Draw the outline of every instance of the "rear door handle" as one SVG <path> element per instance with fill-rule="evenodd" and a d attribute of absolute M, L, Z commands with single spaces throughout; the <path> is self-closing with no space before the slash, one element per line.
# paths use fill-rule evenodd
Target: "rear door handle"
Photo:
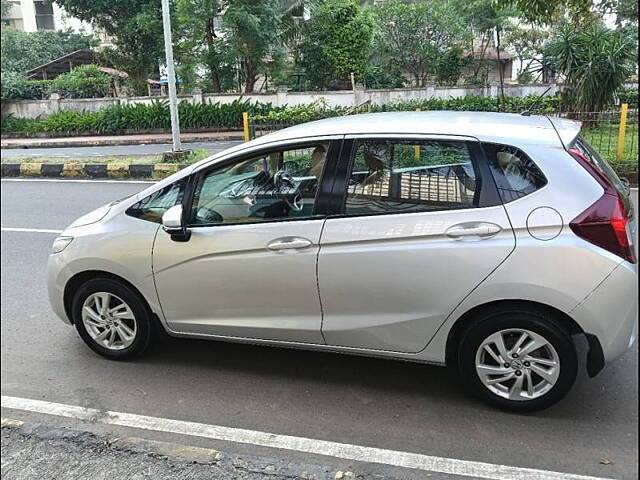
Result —
<path fill-rule="evenodd" d="M 496 235 L 502 231 L 502 227 L 498 225 L 488 222 L 464 222 L 466 223 L 457 224 L 447 229 L 445 233 L 447 237 L 457 240 L 465 239 L 472 240 L 478 240 L 490 238 Z"/>
<path fill-rule="evenodd" d="M 268 249 L 274 251 L 300 250 L 301 249 L 307 248 L 313 245 L 311 241 L 305 238 L 299 237 L 283 237 L 271 241 L 267 246 Z"/>

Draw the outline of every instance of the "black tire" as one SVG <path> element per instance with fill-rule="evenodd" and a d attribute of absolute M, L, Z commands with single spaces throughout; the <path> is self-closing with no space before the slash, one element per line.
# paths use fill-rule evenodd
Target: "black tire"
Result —
<path fill-rule="evenodd" d="M 558 324 L 546 310 L 528 306 L 513 305 L 483 312 L 463 334 L 460 341 L 458 351 L 458 367 L 463 381 L 472 393 L 489 403 L 502 409 L 520 412 L 529 412 L 547 408 L 561 400 L 571 388 L 577 376 L 578 362 L 575 346 L 568 332 Z M 560 368 L 558 378 L 552 388 L 540 397 L 528 400 L 514 400 L 502 397 L 483 384 L 476 370 L 476 353 L 483 342 L 491 335 L 499 331 L 519 328 L 528 330 L 544 337 L 554 348 L 559 358 Z"/>
<path fill-rule="evenodd" d="M 72 306 L 72 313 L 74 324 L 80 336 L 89 347 L 97 353 L 110 359 L 127 359 L 141 354 L 147 349 L 151 341 L 152 331 L 150 313 L 143 299 L 127 285 L 117 280 L 109 278 L 97 278 L 88 281 L 81 286 L 74 295 Z M 129 346 L 120 350 L 109 349 L 96 342 L 87 331 L 82 318 L 82 308 L 85 301 L 90 295 L 97 292 L 106 292 L 115 295 L 128 304 L 135 317 L 136 329 L 134 340 Z"/>

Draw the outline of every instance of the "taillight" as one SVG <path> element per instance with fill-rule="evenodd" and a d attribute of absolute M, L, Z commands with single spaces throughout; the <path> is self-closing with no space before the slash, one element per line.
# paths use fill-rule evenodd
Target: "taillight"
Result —
<path fill-rule="evenodd" d="M 627 229 L 628 221 L 623 203 L 618 196 L 605 193 L 602 197 L 570 223 L 570 227 L 575 234 L 587 241 L 613 253 L 632 263 L 636 263 L 634 248 L 630 241 Z"/>
<path fill-rule="evenodd" d="M 613 253 L 632 263 L 636 263 L 635 251 L 628 230 L 628 216 L 623 200 L 608 178 L 577 149 L 571 148 L 569 152 L 598 182 L 605 190 L 604 195 L 570 223 L 570 227 L 575 234 L 587 241 Z"/>

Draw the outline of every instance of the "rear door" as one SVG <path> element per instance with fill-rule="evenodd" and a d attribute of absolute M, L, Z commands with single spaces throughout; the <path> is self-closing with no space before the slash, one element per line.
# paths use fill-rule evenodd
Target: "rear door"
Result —
<path fill-rule="evenodd" d="M 515 247 L 514 235 L 478 142 L 474 138 L 459 137 L 386 135 L 382 136 L 351 136 L 346 138 L 341 155 L 342 175 L 338 175 L 334 186 L 335 212 L 325 222 L 320 243 L 318 277 L 323 316 L 322 332 L 327 344 L 358 348 L 406 352 L 417 352 L 423 349 L 455 307 L 503 261 Z"/>

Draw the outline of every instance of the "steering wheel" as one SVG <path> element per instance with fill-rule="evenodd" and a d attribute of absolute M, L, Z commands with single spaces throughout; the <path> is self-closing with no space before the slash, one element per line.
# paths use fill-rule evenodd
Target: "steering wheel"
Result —
<path fill-rule="evenodd" d="M 289 195 L 283 195 L 285 201 L 292 210 L 296 212 L 301 212 L 304 207 L 303 197 L 299 189 L 299 185 L 289 173 L 284 170 L 279 170 L 274 174 L 273 181 L 277 192 L 284 187 L 293 189 L 293 199 L 289 200 Z"/>
<path fill-rule="evenodd" d="M 206 207 L 201 207 L 197 209 L 196 218 L 199 222 L 206 223 L 223 223 L 224 219 L 221 214 L 214 210 Z"/>

